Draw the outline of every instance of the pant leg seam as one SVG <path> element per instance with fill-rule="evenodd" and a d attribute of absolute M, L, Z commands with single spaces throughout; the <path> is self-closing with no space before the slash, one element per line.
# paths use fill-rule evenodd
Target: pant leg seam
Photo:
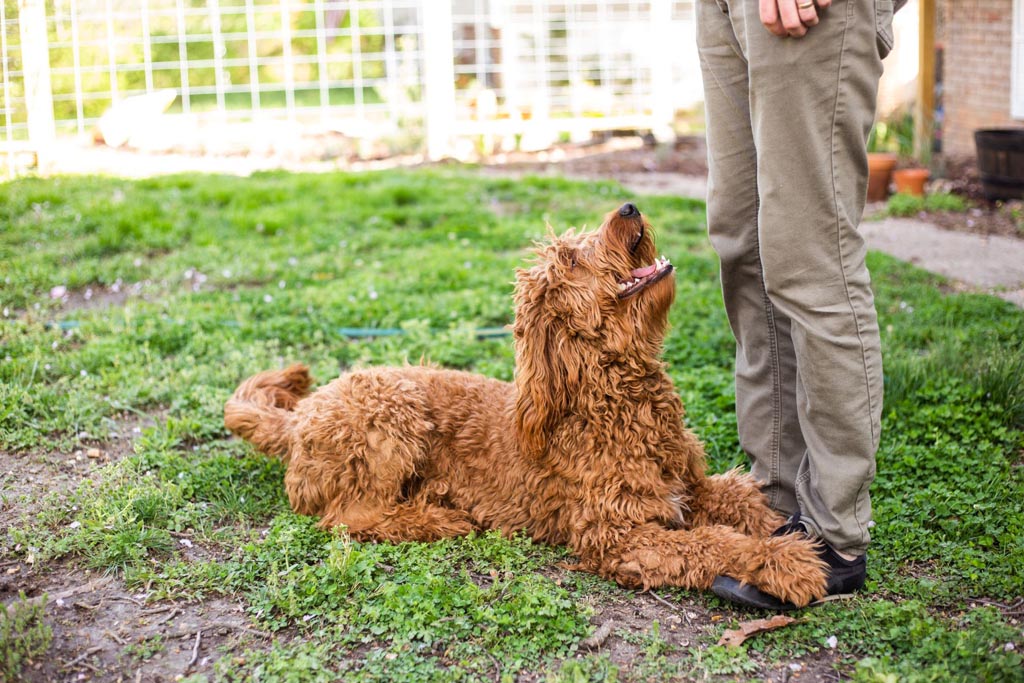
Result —
<path fill-rule="evenodd" d="M 836 144 L 836 131 L 843 90 L 841 86 L 843 73 L 847 67 L 846 55 L 847 49 L 847 37 L 852 20 L 856 3 L 848 2 L 846 21 L 843 31 L 838 68 L 836 78 L 836 92 L 830 136 L 831 158 L 831 179 L 836 220 L 837 251 L 843 279 L 844 289 L 851 314 L 854 320 L 860 349 L 865 381 L 865 391 L 867 396 L 868 420 L 872 441 L 876 438 L 873 420 L 873 403 L 871 393 L 870 374 L 867 362 L 865 346 L 861 328 L 861 322 L 851 297 L 843 246 L 844 243 L 839 205 L 839 189 L 836 179 L 838 172 L 836 166 L 837 149 Z M 862 540 L 866 534 L 866 528 L 859 515 L 860 501 L 865 484 L 863 482 L 858 489 L 857 497 L 854 502 L 854 517 Z"/>
<path fill-rule="evenodd" d="M 755 221 L 758 229 L 754 231 L 758 257 L 758 268 L 761 275 L 761 284 L 769 341 L 769 351 L 771 356 L 772 384 L 772 433 L 770 449 L 771 474 L 769 506 L 775 509 L 779 502 L 780 495 L 781 427 L 781 371 L 779 365 L 777 330 L 774 318 L 774 308 L 768 294 L 764 279 L 764 270 L 761 258 L 759 229 L 760 225 L 758 217 L 760 205 L 759 188 L 755 179 Z"/>

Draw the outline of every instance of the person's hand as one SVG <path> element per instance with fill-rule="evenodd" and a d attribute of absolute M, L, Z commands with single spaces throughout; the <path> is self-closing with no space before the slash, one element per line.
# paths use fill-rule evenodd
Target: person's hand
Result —
<path fill-rule="evenodd" d="M 809 28 L 819 23 L 819 11 L 824 10 L 831 4 L 831 0 L 759 0 L 760 19 L 766 28 L 775 35 L 781 37 L 803 37 Z"/>

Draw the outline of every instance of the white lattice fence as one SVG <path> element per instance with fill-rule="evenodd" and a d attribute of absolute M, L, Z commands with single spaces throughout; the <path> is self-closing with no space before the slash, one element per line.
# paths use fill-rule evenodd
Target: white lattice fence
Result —
<path fill-rule="evenodd" d="M 376 124 L 422 126 L 431 157 L 446 154 L 458 138 L 468 136 L 584 135 L 601 128 L 664 129 L 675 109 L 699 101 L 699 74 L 693 46 L 692 0 L 560 2 L 535 0 L 2 0 L 3 43 L 2 138 L 9 151 L 21 145 L 42 148 L 57 135 L 87 134 L 105 110 L 128 97 L 170 89 L 176 96 L 168 114 L 227 119 L 283 119 L 372 135 Z"/>

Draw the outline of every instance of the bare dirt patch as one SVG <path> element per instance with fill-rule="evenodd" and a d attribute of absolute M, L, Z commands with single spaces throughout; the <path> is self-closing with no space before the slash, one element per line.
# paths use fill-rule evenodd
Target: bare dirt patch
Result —
<path fill-rule="evenodd" d="M 95 285 L 76 290 L 68 290 L 62 286 L 54 287 L 49 294 L 51 298 L 59 301 L 63 311 L 101 309 L 123 305 L 129 297 L 139 295 L 144 283 L 137 283 L 126 285 L 119 281 L 109 286 Z"/>
<path fill-rule="evenodd" d="M 147 604 L 145 592 L 132 593 L 119 581 L 65 566 L 26 578 L 25 597 L 67 594 L 69 585 L 78 589 L 66 598 L 51 599 L 46 606 L 45 620 L 53 632 L 53 643 L 45 659 L 33 663 L 21 673 L 25 682 L 82 681 L 172 681 L 184 675 L 196 673 L 212 674 L 213 666 L 223 653 L 247 643 L 265 641 L 269 635 L 250 627 L 241 606 L 224 599 L 209 599 L 199 603 L 167 601 Z"/>
<path fill-rule="evenodd" d="M 718 641 L 726 629 L 735 627 L 736 623 L 769 616 L 764 612 L 709 608 L 689 596 L 678 597 L 669 591 L 629 592 L 609 586 L 611 590 L 594 592 L 588 602 L 595 612 L 591 619 L 595 632 L 580 643 L 577 660 L 592 654 L 605 655 L 620 671 L 619 681 L 643 681 L 664 678 L 677 663 L 685 679 L 704 680 L 706 676 L 695 652 L 703 652 Z M 732 680 L 751 678 L 772 681 L 808 681 L 812 683 L 832 682 L 838 679 L 839 656 L 836 651 L 824 647 L 818 651 L 795 658 L 773 660 L 750 648 L 747 653 L 758 670 L 753 673 L 726 676 Z M 669 646 L 661 663 L 652 660 L 648 648 L 657 637 Z M 568 580 L 572 573 L 562 568 L 540 571 L 554 581 Z M 521 679 L 529 681 L 544 680 L 538 676 Z M 756 642 L 756 634 L 748 642 Z"/>
<path fill-rule="evenodd" d="M 250 642 L 262 642 L 267 636 L 251 627 L 241 606 L 225 599 L 208 599 L 201 602 L 168 601 L 150 602 L 146 591 L 130 592 L 119 579 L 103 576 L 73 563 L 39 564 L 25 548 L 4 548 L 4 556 L 16 558 L 0 562 L 0 610 L 24 599 L 40 601 L 47 595 L 44 620 L 53 632 L 53 642 L 45 657 L 23 669 L 21 679 L 28 682 L 75 681 L 170 681 L 191 673 L 209 673 L 222 652 Z M 12 528 L 48 504 L 54 504 L 53 492 L 61 498 L 101 467 L 132 453 L 134 441 L 145 427 L 154 425 L 159 413 L 152 415 L 125 414 L 111 420 L 104 436 L 81 433 L 76 446 L 68 451 L 14 453 L 0 452 L 3 472 L 0 476 L 0 528 Z M 184 549 L 185 557 L 194 561 L 212 558 L 216 553 L 197 544 Z"/>
<path fill-rule="evenodd" d="M 616 137 L 584 145 L 564 145 L 540 152 L 499 154 L 485 161 L 481 167 L 483 174 L 517 178 L 529 175 L 564 177 L 581 180 L 615 181 L 631 192 L 641 195 L 670 195 L 704 200 L 707 192 L 706 150 L 702 136 L 682 137 L 672 144 L 648 145 L 640 137 Z M 497 215 L 507 215 L 514 212 L 514 208 L 491 205 Z"/>
<path fill-rule="evenodd" d="M 560 174 L 610 179 L 626 174 L 651 173 L 671 173 L 696 176 L 707 176 L 706 145 L 703 136 L 683 136 L 668 144 L 655 144 L 635 136 L 609 137 L 584 144 L 564 144 L 539 152 L 519 152 L 499 154 L 483 162 L 485 168 L 501 167 L 506 170 L 543 173 L 557 170 Z"/>
<path fill-rule="evenodd" d="M 31 451 L 19 453 L 0 450 L 0 529 L 11 529 L 40 510 L 42 506 L 52 500 L 51 495 L 65 496 L 98 468 L 120 459 L 133 451 L 134 439 L 138 437 L 144 428 L 155 425 L 157 417 L 162 411 L 156 411 L 151 415 L 126 413 L 109 420 L 106 434 L 102 436 L 85 433 L 79 434 L 76 446 L 65 451 Z M 18 561 L 8 561 L 0 565 L 0 571 L 13 565 L 32 564 L 24 558 Z M 6 556 L 10 552 L 21 553 L 21 548 L 1 548 Z M 0 577 L 0 597 L 4 597 L 4 582 Z M 0 535 L 0 543 L 6 540 Z"/>

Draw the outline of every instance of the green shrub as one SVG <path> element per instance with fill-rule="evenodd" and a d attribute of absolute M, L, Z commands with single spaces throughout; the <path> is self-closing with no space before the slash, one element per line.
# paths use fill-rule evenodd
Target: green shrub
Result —
<path fill-rule="evenodd" d="M 867 143 L 868 152 L 881 152 L 897 154 L 902 157 L 910 157 L 914 151 L 914 125 L 913 113 L 908 113 L 893 115 L 890 119 L 876 122 L 870 131 Z"/>

